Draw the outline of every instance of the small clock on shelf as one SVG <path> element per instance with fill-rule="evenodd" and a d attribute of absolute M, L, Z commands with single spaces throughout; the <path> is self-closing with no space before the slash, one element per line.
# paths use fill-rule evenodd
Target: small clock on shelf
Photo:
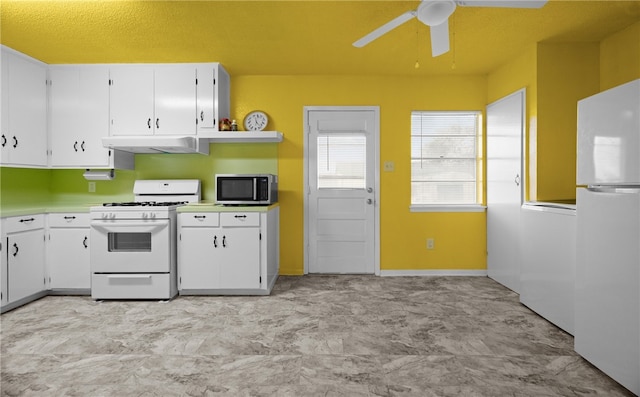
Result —
<path fill-rule="evenodd" d="M 264 112 L 260 111 L 253 111 L 245 116 L 244 121 L 244 126 L 245 130 L 250 131 L 262 131 L 266 128 L 268 121 L 268 117 Z"/>

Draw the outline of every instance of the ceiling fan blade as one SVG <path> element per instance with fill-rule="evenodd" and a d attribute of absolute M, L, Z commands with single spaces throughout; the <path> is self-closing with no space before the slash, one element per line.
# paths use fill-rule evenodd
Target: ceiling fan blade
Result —
<path fill-rule="evenodd" d="M 456 0 L 455 2 L 458 6 L 469 7 L 491 7 L 514 8 L 540 8 L 544 6 L 547 2 L 547 0 Z"/>
<path fill-rule="evenodd" d="M 449 35 L 448 20 L 446 20 L 439 25 L 433 26 L 430 27 L 431 44 L 432 52 L 432 56 L 436 57 L 445 53 L 450 50 L 449 39 Z"/>
<path fill-rule="evenodd" d="M 376 29 L 353 43 L 353 47 L 362 47 L 381 36 L 406 22 L 415 17 L 415 11 L 408 11 Z"/>

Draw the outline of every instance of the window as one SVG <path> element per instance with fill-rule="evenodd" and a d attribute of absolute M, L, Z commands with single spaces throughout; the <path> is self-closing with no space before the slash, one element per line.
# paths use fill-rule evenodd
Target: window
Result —
<path fill-rule="evenodd" d="M 454 111 L 413 111 L 411 115 L 411 200 L 412 210 L 424 206 L 454 206 L 465 205 L 477 206 L 482 202 L 481 187 L 478 182 L 481 169 L 478 153 L 481 153 L 481 112 L 473 111 L 464 112 Z"/>
<path fill-rule="evenodd" d="M 319 189 L 328 188 L 339 188 L 364 189 L 366 182 L 365 178 L 366 174 L 366 137 L 362 134 L 349 134 L 346 133 L 338 135 L 322 135 L 317 138 L 317 165 L 318 177 L 317 186 Z"/>

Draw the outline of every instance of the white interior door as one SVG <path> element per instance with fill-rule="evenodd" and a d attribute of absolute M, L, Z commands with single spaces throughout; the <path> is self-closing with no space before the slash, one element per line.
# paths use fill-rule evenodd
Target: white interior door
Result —
<path fill-rule="evenodd" d="M 378 223 L 377 199 L 378 175 L 377 147 L 379 124 L 379 111 L 377 107 L 355 108 L 315 108 L 305 108 L 305 117 L 308 130 L 306 143 L 307 151 L 306 161 L 308 192 L 306 210 L 306 245 L 307 273 L 377 273 L 379 269 L 377 249 Z"/>
<path fill-rule="evenodd" d="M 522 140 L 524 129 L 524 113 L 525 91 L 520 90 L 487 106 L 487 237 L 487 264 L 489 277 L 518 293 L 520 292 L 520 211 L 523 199 L 522 156 Z"/>

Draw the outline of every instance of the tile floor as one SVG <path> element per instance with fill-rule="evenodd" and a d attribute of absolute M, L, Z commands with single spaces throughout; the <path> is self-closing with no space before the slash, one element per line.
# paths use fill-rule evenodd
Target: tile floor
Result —
<path fill-rule="evenodd" d="M 143 301 L 93 301 L 88 297 L 47 297 L 0 316 L 1 388 L 3 396 L 376 396 L 633 396 L 573 352 L 573 338 L 521 305 L 517 295 L 486 277 L 385 277 L 363 276 L 306 276 L 302 277 L 281 277 L 269 297 L 179 297 L 169 302 Z"/>

